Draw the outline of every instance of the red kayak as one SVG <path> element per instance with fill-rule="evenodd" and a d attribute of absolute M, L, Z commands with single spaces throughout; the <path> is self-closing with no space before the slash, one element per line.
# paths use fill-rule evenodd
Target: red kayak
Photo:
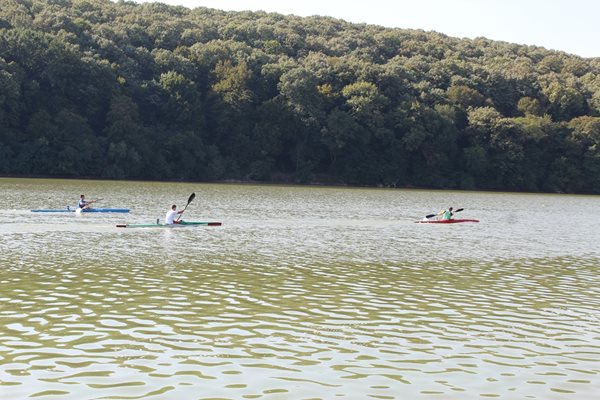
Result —
<path fill-rule="evenodd" d="M 475 222 L 475 223 L 479 222 L 479 220 L 473 219 L 451 219 L 447 220 L 433 220 L 419 221 L 415 221 L 415 223 L 429 223 L 448 224 L 456 223 L 471 222 Z"/>

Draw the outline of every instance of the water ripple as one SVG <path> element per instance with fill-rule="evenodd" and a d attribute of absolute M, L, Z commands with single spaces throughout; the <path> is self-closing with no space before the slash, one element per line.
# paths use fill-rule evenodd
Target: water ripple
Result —
<path fill-rule="evenodd" d="M 422 201 L 424 210 L 432 209 L 431 193 L 387 191 L 301 190 L 264 190 L 252 187 L 231 191 L 222 186 L 207 186 L 203 193 L 206 204 L 220 204 L 217 199 L 230 199 L 214 209 L 228 222 L 220 229 L 122 231 L 114 228 L 115 217 L 74 219 L 69 216 L 35 217 L 23 213 L 23 223 L 1 223 L 0 232 L 0 398 L 120 399 L 361 398 L 400 399 L 451 399 L 508 398 L 549 399 L 594 398 L 600 383 L 600 293 L 595 227 L 570 215 L 578 228 L 552 236 L 552 228 L 542 223 L 528 231 L 514 222 L 531 211 L 509 196 L 501 200 L 513 208 L 516 217 L 509 221 L 451 228 L 415 225 L 401 210 Z M 140 208 L 130 218 L 154 219 L 144 193 L 169 205 L 171 193 L 159 184 L 133 183 Z M 98 183 L 97 188 L 110 187 L 119 199 L 128 199 L 119 183 Z M 578 197 L 581 209 L 589 209 L 592 200 Z M 478 198 L 493 213 L 493 206 L 482 193 Z M 183 183 L 178 189 L 184 199 L 191 187 Z M 59 195 L 43 186 L 32 191 L 31 200 L 43 190 Z M 7 196 L 28 200 L 29 193 Z"/>

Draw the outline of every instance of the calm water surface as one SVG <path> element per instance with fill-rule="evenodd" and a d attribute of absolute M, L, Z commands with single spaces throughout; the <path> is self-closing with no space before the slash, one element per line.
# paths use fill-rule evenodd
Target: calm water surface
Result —
<path fill-rule="evenodd" d="M 600 197 L 495 193 L 90 181 L 0 179 L 0 399 L 434 399 L 597 399 L 600 388 Z M 197 195 L 184 214 L 185 220 L 222 221 L 224 226 L 177 229 L 117 229 L 116 223 L 148 223 L 162 217 L 173 202 L 183 207 L 192 191 Z M 103 199 L 98 206 L 131 208 L 131 214 L 37 214 L 29 209 L 73 206 L 81 193 Z M 448 205 L 466 209 L 456 217 L 481 219 L 479 224 L 430 225 L 413 222 Z"/>

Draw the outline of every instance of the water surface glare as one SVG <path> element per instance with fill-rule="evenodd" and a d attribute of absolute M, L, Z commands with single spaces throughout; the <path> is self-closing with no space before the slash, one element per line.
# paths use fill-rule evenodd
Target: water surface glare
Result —
<path fill-rule="evenodd" d="M 596 399 L 600 390 L 600 227 L 589 214 L 600 207 L 600 197 L 555 195 L 235 185 L 18 179 L 0 179 L 0 399 L 394 399 Z M 223 222 L 223 226 L 170 229 L 117 229 L 115 224 L 152 222 L 162 217 L 172 202 L 183 208 L 190 193 L 197 193 L 183 219 Z M 61 208 L 75 203 L 79 194 L 102 198 L 101 207 L 130 207 L 131 214 L 40 214 L 28 212 L 35 208 Z M 429 225 L 413 223 L 424 215 L 449 206 L 464 207 L 461 217 L 481 219 L 479 224 Z"/>

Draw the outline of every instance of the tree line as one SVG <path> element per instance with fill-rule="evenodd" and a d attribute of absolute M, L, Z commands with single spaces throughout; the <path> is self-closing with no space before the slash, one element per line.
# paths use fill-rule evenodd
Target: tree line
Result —
<path fill-rule="evenodd" d="M 360 185 L 586 193 L 600 193 L 600 58 L 587 59 L 562 52 L 484 39 L 458 39 L 438 33 L 350 23 L 327 17 L 300 17 L 261 12 L 227 12 L 211 9 L 104 0 L 2 0 L 0 15 L 0 175 L 21 175 L 203 181 L 239 180 Z"/>

